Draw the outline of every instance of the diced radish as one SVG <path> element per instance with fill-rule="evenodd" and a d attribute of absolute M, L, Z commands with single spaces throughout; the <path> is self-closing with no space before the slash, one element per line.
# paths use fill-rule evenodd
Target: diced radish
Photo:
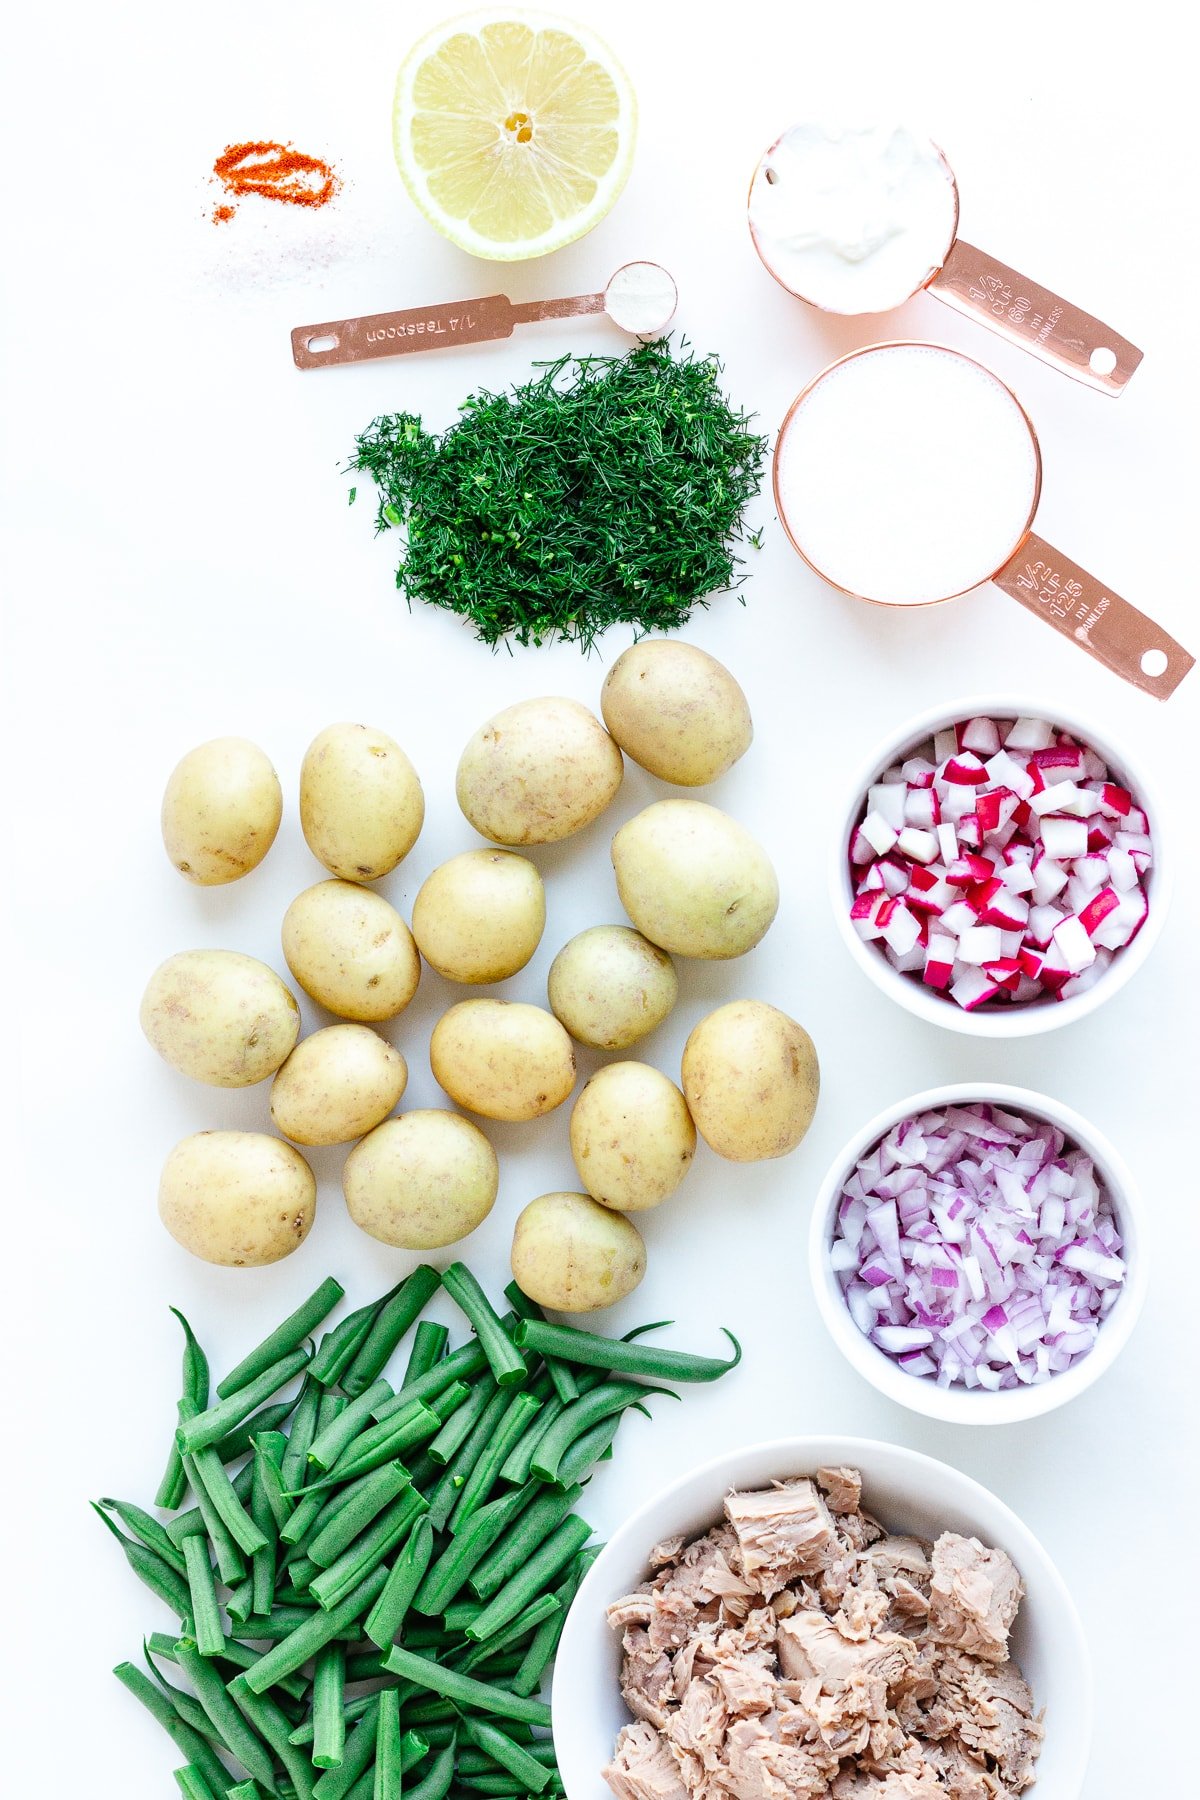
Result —
<path fill-rule="evenodd" d="M 865 941 L 875 941 L 892 967 L 968 1008 L 1073 998 L 1102 978 L 1114 955 L 1135 938 L 1149 913 L 1145 882 L 1154 853 L 1145 812 L 1095 751 L 1047 720 L 976 717 L 939 732 L 872 782 L 850 842 L 853 929 Z M 1020 1362 L 1035 1326 L 1016 1318 L 1009 1348 Z M 965 1370 L 976 1370 L 980 1346 L 960 1348 Z M 1032 1379 L 1034 1371 L 1012 1366 L 1004 1380 Z M 1059 1345 L 1044 1350 L 1051 1364 L 1065 1354 Z M 855 1293 L 873 1293 L 859 1281 Z"/>

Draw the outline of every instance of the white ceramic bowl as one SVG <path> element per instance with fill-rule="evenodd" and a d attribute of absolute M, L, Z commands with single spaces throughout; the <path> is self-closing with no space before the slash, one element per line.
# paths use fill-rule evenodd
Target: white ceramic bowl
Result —
<path fill-rule="evenodd" d="M 832 902 L 838 927 L 856 963 L 881 990 L 918 1017 L 949 1029 L 982 1038 L 1017 1038 L 1050 1030 L 1084 1017 L 1125 984 L 1146 959 L 1161 930 L 1170 897 L 1170 868 L 1159 809 L 1141 771 L 1109 743 L 1104 732 L 1068 708 L 1007 696 L 969 699 L 923 712 L 877 747 L 850 787 L 833 846 L 830 873 Z M 909 756 L 938 730 L 975 717 L 1048 719 L 1094 749 L 1147 814 L 1155 859 L 1144 884 L 1150 908 L 1145 924 L 1132 943 L 1117 953 L 1101 979 L 1084 992 L 1062 1001 L 1048 999 L 1019 1006 L 998 1005 L 969 1012 L 923 984 L 918 977 L 895 970 L 877 943 L 860 939 L 849 918 L 853 895 L 847 850 L 870 787 L 886 769 Z"/>
<path fill-rule="evenodd" d="M 681 1477 L 645 1503 L 620 1525 L 584 1580 L 571 1609 L 558 1652 L 553 1685 L 555 1746 L 568 1800 L 612 1800 L 599 1772 L 610 1758 L 617 1734 L 631 1719 L 619 1693 L 620 1634 L 607 1625 L 604 1608 L 646 1578 L 648 1551 L 661 1539 L 679 1531 L 698 1536 L 720 1520 L 724 1495 L 732 1489 L 753 1490 L 779 1478 L 810 1474 L 820 1465 L 849 1465 L 863 1472 L 865 1506 L 891 1530 L 931 1538 L 950 1528 L 1004 1549 L 1019 1568 L 1026 1590 L 1012 1635 L 1013 1653 L 1031 1687 L 1038 1708 L 1045 1708 L 1046 1735 L 1037 1766 L 1037 1800 L 1076 1800 L 1085 1778 L 1092 1726 L 1092 1680 L 1086 1638 L 1066 1586 L 1042 1544 L 995 1495 L 954 1468 L 906 1448 L 866 1439 L 815 1436 L 786 1438 L 732 1450 Z"/>
<path fill-rule="evenodd" d="M 810 1272 L 818 1308 L 828 1329 L 849 1363 L 883 1395 L 925 1416 L 956 1424 L 1012 1424 L 1048 1413 L 1081 1393 L 1109 1368 L 1127 1342 L 1142 1307 L 1147 1283 L 1146 1260 L 1140 1234 L 1140 1202 L 1129 1170 L 1107 1139 L 1072 1109 L 1042 1094 L 1003 1084 L 971 1082 L 930 1089 L 896 1103 L 865 1124 L 835 1157 L 818 1193 L 811 1220 L 809 1252 Z M 907 1373 L 858 1329 L 847 1307 L 829 1257 L 835 1211 L 844 1185 L 859 1159 L 900 1120 L 932 1108 L 988 1102 L 1053 1123 L 1090 1156 L 1110 1198 L 1123 1241 L 1127 1272 L 1119 1297 L 1104 1320 L 1092 1351 L 1044 1383 L 998 1392 L 938 1386 L 933 1379 Z"/>

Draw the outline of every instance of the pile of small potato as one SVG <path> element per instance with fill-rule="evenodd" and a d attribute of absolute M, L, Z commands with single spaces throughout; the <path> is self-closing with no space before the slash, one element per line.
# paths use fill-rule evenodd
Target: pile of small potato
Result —
<path fill-rule="evenodd" d="M 347 1208 L 359 1227 L 389 1245 L 425 1252 L 458 1241 L 488 1216 L 498 1192 L 498 1159 L 483 1130 L 456 1111 L 426 1108 L 392 1116 L 409 1079 L 404 1056 L 370 1027 L 400 1015 L 418 990 L 422 958 L 448 980 L 470 987 L 503 981 L 529 964 L 545 929 L 545 896 L 540 871 L 514 848 L 560 841 L 590 823 L 613 801 L 623 779 L 623 752 L 660 779 L 690 789 L 712 782 L 748 749 L 753 731 L 745 696 L 727 669 L 696 646 L 665 639 L 641 641 L 618 658 L 602 686 L 602 722 L 573 699 L 528 699 L 497 714 L 470 739 L 457 768 L 457 800 L 470 825 L 496 845 L 459 854 L 432 871 L 416 896 L 410 927 L 371 883 L 393 870 L 415 845 L 425 817 L 421 781 L 403 749 L 386 734 L 359 724 L 330 725 L 307 749 L 300 775 L 300 819 L 307 844 L 331 875 L 297 896 L 282 921 L 283 958 L 299 987 L 340 1020 L 300 1040 L 300 1010 L 292 990 L 263 962 L 228 950 L 193 950 L 169 958 L 149 980 L 140 1017 L 147 1039 L 172 1067 L 216 1087 L 244 1087 L 271 1078 L 270 1115 L 282 1137 L 242 1131 L 202 1131 L 174 1147 L 162 1173 L 158 1209 L 170 1233 L 193 1253 L 221 1265 L 258 1266 L 283 1258 L 303 1240 L 315 1217 L 316 1179 L 297 1148 L 354 1141 L 342 1173 Z M 549 1007 L 488 997 L 463 998 L 439 1019 L 429 1044 L 432 1073 L 453 1104 L 485 1120 L 532 1121 L 564 1104 L 576 1084 L 573 1042 L 624 1053 L 667 1018 L 679 993 L 673 956 L 712 959 L 739 957 L 760 942 L 778 910 L 778 882 L 765 852 L 733 818 L 694 798 L 669 798 L 650 804 L 617 831 L 611 847 L 619 894 L 632 925 L 597 924 L 559 950 L 548 976 Z M 738 1000 L 714 1010 L 691 1031 L 682 1056 L 681 1088 L 646 1062 L 620 1059 L 601 1068 L 578 1095 L 570 1116 L 570 1144 L 583 1191 L 536 1197 L 516 1220 L 512 1273 L 532 1300 L 571 1312 L 605 1307 L 631 1292 L 645 1272 L 645 1243 L 629 1215 L 666 1201 L 688 1172 L 699 1135 L 722 1157 L 744 1162 L 788 1154 L 804 1137 L 816 1106 L 820 1071 L 811 1038 L 794 1020 L 760 1000 Z M 205 886 L 237 880 L 263 861 L 282 819 L 281 783 L 264 752 L 244 740 L 226 737 L 197 747 L 172 772 L 161 811 L 165 848 L 182 875 Z"/>

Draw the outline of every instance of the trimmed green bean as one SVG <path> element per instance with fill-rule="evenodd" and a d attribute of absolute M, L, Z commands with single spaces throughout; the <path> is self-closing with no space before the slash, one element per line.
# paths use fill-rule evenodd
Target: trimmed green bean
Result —
<path fill-rule="evenodd" d="M 200 1535 L 191 1535 L 184 1540 L 184 1552 L 186 1560 L 191 1623 L 199 1653 L 203 1657 L 212 1657 L 224 1653 L 226 1643 L 207 1542 Z"/>
<path fill-rule="evenodd" d="M 221 1751 L 226 1748 L 220 1735 L 195 1696 L 177 1688 L 167 1680 L 157 1666 L 147 1641 L 143 1639 L 143 1652 L 146 1665 L 151 1675 L 166 1695 L 178 1716 L 217 1750 Z"/>
<path fill-rule="evenodd" d="M 572 1443 L 604 1418 L 642 1400 L 651 1390 L 630 1382 L 616 1381 L 604 1383 L 567 1407 L 543 1437 L 531 1459 L 531 1472 L 543 1481 L 552 1482 L 556 1480 L 562 1456 Z"/>
<path fill-rule="evenodd" d="M 417 1326 L 412 1348 L 401 1385 L 402 1389 L 434 1369 L 446 1354 L 449 1337 L 449 1329 L 437 1321 L 423 1320 Z"/>
<path fill-rule="evenodd" d="M 573 1484 L 581 1481 L 599 1461 L 611 1456 L 611 1447 L 624 1417 L 623 1411 L 611 1414 L 577 1438 L 564 1453 L 559 1464 L 556 1485 Z"/>
<path fill-rule="evenodd" d="M 354 1729 L 347 1738 L 342 1762 L 337 1768 L 327 1771 L 320 1776 L 314 1787 L 314 1800 L 344 1800 L 364 1772 L 370 1768 L 375 1754 L 376 1730 L 379 1694 L 369 1696 L 367 1705 Z"/>
<path fill-rule="evenodd" d="M 326 1387 L 334 1386 L 351 1364 L 369 1333 L 376 1314 L 389 1296 L 358 1309 L 350 1314 L 320 1340 L 311 1367 L 312 1378 Z"/>
<path fill-rule="evenodd" d="M 432 1437 L 440 1429 L 441 1421 L 429 1407 L 418 1401 L 409 1414 L 399 1414 L 389 1421 L 386 1429 L 378 1427 L 365 1432 L 349 1448 L 324 1478 L 309 1485 L 314 1493 L 339 1485 L 397 1458 L 405 1450 Z"/>
<path fill-rule="evenodd" d="M 391 1397 L 393 1392 L 389 1383 L 380 1378 L 350 1403 L 335 1421 L 315 1436 L 309 1451 L 309 1462 L 325 1471 L 329 1470 L 358 1435 L 365 1430 L 372 1415 L 372 1407 Z"/>
<path fill-rule="evenodd" d="M 112 1511 L 143 1545 L 182 1575 L 186 1572 L 182 1552 L 159 1521 L 135 1504 L 103 1496 L 99 1501 L 92 1504 L 106 1524 L 111 1523 L 105 1515 Z"/>
<path fill-rule="evenodd" d="M 542 1492 L 472 1573 L 466 1584 L 480 1602 L 487 1602 L 515 1575 L 522 1569 L 529 1558 L 572 1511 L 582 1495 L 582 1487 L 578 1485 L 565 1489 Z"/>
<path fill-rule="evenodd" d="M 544 1593 L 521 1611 L 507 1626 L 484 1642 L 479 1643 L 464 1657 L 455 1660 L 455 1666 L 469 1674 L 482 1665 L 513 1649 L 548 1620 L 559 1618 L 562 1612 L 561 1602 L 554 1594 Z M 523 1658 L 523 1649 L 518 1664 Z"/>
<path fill-rule="evenodd" d="M 290 1515 L 291 1506 L 283 1495 L 280 1468 L 287 1441 L 280 1433 L 267 1432 L 256 1442 L 254 1450 L 250 1513 L 252 1519 L 267 1540 L 266 1546 L 253 1554 L 251 1571 L 253 1612 L 268 1615 L 274 1603 L 277 1582 L 279 1531 Z"/>
<path fill-rule="evenodd" d="M 397 1689 L 381 1691 L 376 1721 L 376 1737 L 373 1800 L 400 1800 L 402 1784 L 400 1709 Z"/>
<path fill-rule="evenodd" d="M 461 1534 L 451 1540 L 441 1555 L 428 1571 L 412 1603 L 415 1611 L 427 1617 L 441 1615 L 461 1591 L 470 1574 L 527 1505 L 531 1503 L 537 1491 L 536 1484 L 530 1484 L 526 1489 L 514 1490 L 480 1509 Z"/>
<path fill-rule="evenodd" d="M 375 1410 L 373 1415 L 380 1424 L 417 1400 L 431 1401 L 456 1382 L 471 1380 L 488 1366 L 482 1347 L 476 1342 L 471 1342 L 454 1351 L 428 1372 L 400 1389 L 393 1399 Z"/>
<path fill-rule="evenodd" d="M 429 1497 L 431 1519 L 439 1530 L 445 1527 L 461 1492 L 477 1462 L 491 1441 L 509 1405 L 509 1396 L 501 1389 L 489 1390 L 489 1399 L 470 1432 L 448 1464 Z"/>
<path fill-rule="evenodd" d="M 296 1408 L 300 1397 L 298 1392 L 293 1398 L 270 1404 L 258 1411 L 218 1442 L 214 1449 L 222 1463 L 229 1464 L 252 1450 L 255 1438 L 277 1432 Z"/>
<path fill-rule="evenodd" d="M 463 1262 L 455 1262 L 443 1273 L 442 1284 L 472 1325 L 497 1382 L 502 1388 L 522 1385 L 527 1381 L 529 1372 L 525 1359 L 473 1275 Z"/>
<path fill-rule="evenodd" d="M 242 1672 L 258 1659 L 259 1653 L 235 1639 L 227 1639 L 219 1660 L 229 1665 L 235 1673 Z M 150 1655 L 176 1662 L 178 1638 L 161 1633 L 153 1633 L 145 1646 Z M 285 1678 L 275 1685 L 292 1699 L 301 1700 L 307 1692 L 307 1682 L 301 1677 L 293 1676 Z"/>
<path fill-rule="evenodd" d="M 473 1747 L 466 1747 L 459 1751 L 456 1762 L 456 1775 L 460 1777 L 495 1773 L 497 1767 L 496 1760 L 490 1754 Z M 539 1739 L 526 1741 L 530 1734 L 518 1737 L 519 1728 L 511 1725 L 505 1732 L 511 1741 L 522 1741 L 528 1755 L 557 1773 L 557 1760 L 552 1739 Z"/>
<path fill-rule="evenodd" d="M 182 1399 L 198 1412 L 208 1406 L 210 1377 L 207 1359 L 188 1321 L 177 1308 L 168 1308 L 182 1326 L 185 1337 L 182 1368 Z M 173 1439 L 166 1469 L 155 1497 L 155 1504 L 167 1510 L 175 1510 L 181 1505 L 187 1488 L 187 1479 L 180 1455 L 178 1442 Z"/>
<path fill-rule="evenodd" d="M 243 1635 L 249 1639 L 277 1644 L 288 1638 L 301 1626 L 312 1620 L 328 1616 L 311 1604 L 301 1606 L 289 1603 L 281 1603 L 278 1599 L 271 1613 L 267 1618 L 249 1617 L 243 1625 Z M 350 1642 L 361 1638 L 361 1629 L 356 1625 L 348 1625 L 344 1630 L 334 1633 Z"/>
<path fill-rule="evenodd" d="M 249 1556 L 267 1547 L 268 1540 L 241 1503 L 214 1446 L 197 1451 L 192 1457 L 192 1465 L 196 1476 L 230 1535 L 244 1555 Z"/>
<path fill-rule="evenodd" d="M 539 1687 L 547 1667 L 554 1658 L 569 1609 L 588 1569 L 604 1547 L 600 1544 L 593 1544 L 581 1551 L 570 1567 L 567 1578 L 554 1592 L 561 1605 L 560 1615 L 548 1619 L 538 1628 L 512 1681 L 512 1690 L 519 1695 L 532 1695 Z"/>
<path fill-rule="evenodd" d="M 446 1466 L 474 1429 L 482 1414 L 498 1390 L 490 1379 L 475 1384 L 463 1404 L 455 1410 L 428 1446 L 428 1454 L 434 1462 Z"/>
<path fill-rule="evenodd" d="M 550 1708 L 542 1702 L 517 1696 L 460 1674 L 396 1645 L 384 1658 L 385 1667 L 391 1672 L 430 1690 L 457 1705 L 550 1728 Z"/>
<path fill-rule="evenodd" d="M 543 1437 L 564 1410 L 566 1403 L 555 1393 L 546 1403 L 511 1450 L 500 1471 L 500 1479 L 519 1486 L 529 1479 L 532 1457 Z"/>
<path fill-rule="evenodd" d="M 341 1381 L 344 1391 L 353 1398 L 368 1390 L 382 1372 L 401 1340 L 423 1311 L 441 1284 L 440 1273 L 429 1265 L 419 1264 L 400 1285 L 397 1291 L 379 1308 L 367 1336 Z"/>
<path fill-rule="evenodd" d="M 246 1575 L 246 1562 L 195 1470 L 193 1459 L 184 1453 L 183 1464 L 197 1502 L 196 1507 L 172 1520 L 166 1528 L 173 1540 L 182 1544 L 184 1537 L 199 1530 L 205 1532 L 212 1543 L 221 1580 L 228 1586 L 235 1586 Z M 181 1417 L 186 1409 L 181 1401 Z"/>
<path fill-rule="evenodd" d="M 542 1402 L 530 1392 L 522 1392 L 515 1395 L 501 1414 L 489 1441 L 485 1443 L 460 1492 L 448 1524 L 451 1534 L 457 1534 L 489 1497 L 509 1453 L 541 1408 Z"/>
<path fill-rule="evenodd" d="M 384 1572 L 376 1568 L 339 1603 L 327 1610 L 310 1614 L 245 1673 L 245 1680 L 253 1693 L 262 1694 L 282 1676 L 293 1674 L 319 1650 L 357 1620 L 360 1614 L 374 1602 L 386 1579 Z"/>
<path fill-rule="evenodd" d="M 197 1765 L 190 1763 L 173 1771 L 173 1776 L 183 1800 L 221 1800 L 221 1795 L 214 1792 Z"/>
<path fill-rule="evenodd" d="M 311 1561 L 323 1568 L 331 1566 L 377 1516 L 410 1485 L 408 1472 L 399 1461 L 384 1465 L 357 1483 L 352 1494 L 323 1528 L 316 1532 L 307 1545 L 307 1553 Z"/>
<path fill-rule="evenodd" d="M 742 1352 L 738 1339 L 726 1328 L 721 1328 L 735 1349 L 731 1359 L 704 1357 L 665 1348 L 656 1348 L 626 1339 L 614 1340 L 570 1326 L 529 1318 L 521 1320 L 513 1334 L 517 1345 L 545 1356 L 556 1356 L 572 1363 L 657 1380 L 706 1382 L 718 1379 L 740 1364 Z"/>
<path fill-rule="evenodd" d="M 388 1648 L 398 1636 L 414 1597 L 430 1565 L 434 1539 L 433 1528 L 427 1516 L 419 1518 L 390 1572 L 386 1583 L 365 1622 L 366 1636 L 382 1649 Z"/>
<path fill-rule="evenodd" d="M 325 1645 L 318 1651 L 315 1659 L 312 1695 L 313 1737 L 312 1762 L 314 1767 L 322 1769 L 338 1767 L 343 1759 L 345 1743 L 345 1650 L 343 1645 L 335 1641 Z"/>
<path fill-rule="evenodd" d="M 270 1791 L 275 1784 L 271 1753 L 231 1697 L 220 1674 L 200 1651 L 197 1643 L 182 1638 L 177 1646 L 177 1662 L 191 1683 L 197 1700 L 222 1742 L 251 1776 L 258 1780 Z"/>
<path fill-rule="evenodd" d="M 206 1739 L 179 1716 L 166 1693 L 133 1664 L 125 1661 L 115 1667 L 113 1673 L 156 1719 L 190 1763 L 197 1766 L 216 1793 L 223 1794 L 231 1781 L 229 1773 Z"/>
<path fill-rule="evenodd" d="M 229 1684 L 228 1692 L 246 1718 L 281 1763 L 300 1800 L 312 1800 L 313 1790 L 312 1768 L 308 1758 L 289 1743 L 290 1726 L 287 1717 L 266 1692 L 257 1690 L 251 1686 L 252 1669 Z"/>
<path fill-rule="evenodd" d="M 427 1508 L 423 1497 L 410 1488 L 401 1493 L 349 1547 L 341 1556 L 312 1581 L 309 1591 L 323 1609 L 335 1608 L 344 1595 L 358 1588 L 372 1571 L 382 1575 L 377 1588 L 371 1596 L 372 1603 L 385 1583 L 379 1564 L 399 1546 L 411 1528 L 415 1518 Z"/>
<path fill-rule="evenodd" d="M 137 1540 L 126 1537 L 96 1502 L 92 1502 L 93 1508 L 120 1545 L 131 1569 L 183 1622 L 188 1618 L 191 1604 L 186 1580 L 180 1576 L 177 1567 Z"/>
<path fill-rule="evenodd" d="M 545 1357 L 544 1362 L 558 1398 L 563 1404 L 578 1397 L 579 1389 L 574 1372 L 569 1364 L 556 1357 Z M 519 1320 L 531 1319 L 544 1321 L 546 1316 L 541 1306 L 524 1293 L 515 1280 L 504 1289 L 505 1296 Z"/>
<path fill-rule="evenodd" d="M 592 1527 L 576 1515 L 571 1515 L 562 1522 L 528 1559 L 523 1568 L 508 1581 L 493 1598 L 480 1616 L 468 1629 L 466 1635 L 474 1641 L 481 1642 L 496 1634 L 537 1597 L 583 1546 L 592 1534 Z"/>
<path fill-rule="evenodd" d="M 285 1355 L 298 1349 L 343 1298 L 345 1290 L 333 1277 L 327 1277 L 307 1300 L 286 1318 L 217 1384 L 216 1393 L 222 1400 L 246 1387 L 267 1370 L 276 1366 Z"/>
<path fill-rule="evenodd" d="M 510 1740 L 502 1730 L 486 1721 L 464 1716 L 462 1724 L 463 1733 L 469 1743 L 491 1755 L 501 1766 L 517 1777 L 524 1792 L 541 1793 L 552 1781 L 552 1771 L 529 1754 L 523 1747 Z"/>
<path fill-rule="evenodd" d="M 325 1506 L 329 1496 L 316 1491 L 308 1477 L 316 1471 L 309 1463 L 306 1452 L 303 1467 L 284 1485 L 284 1494 L 295 1506 L 287 1523 L 281 1530 L 281 1538 L 291 1545 L 302 1544 Z M 320 1396 L 313 1432 L 314 1437 L 344 1411 L 348 1403 L 343 1396 L 324 1391 Z"/>
<path fill-rule="evenodd" d="M 225 1800 L 262 1800 L 263 1791 L 255 1781 L 247 1780 L 225 1790 Z"/>
<path fill-rule="evenodd" d="M 453 1737 L 448 1744 L 439 1749 L 426 1775 L 405 1794 L 405 1800 L 444 1800 L 453 1782 L 456 1751 L 456 1741 Z"/>
<path fill-rule="evenodd" d="M 289 1353 L 236 1392 L 181 1424 L 179 1432 L 180 1448 L 187 1453 L 214 1446 L 230 1431 L 253 1413 L 307 1366 L 310 1357 L 304 1349 L 297 1349 Z"/>
<path fill-rule="evenodd" d="M 308 1465 L 307 1461 L 308 1451 L 317 1428 L 317 1418 L 324 1391 L 313 1378 L 310 1371 L 305 1376 L 299 1395 L 280 1471 L 283 1491 L 286 1492 L 302 1484 Z"/>

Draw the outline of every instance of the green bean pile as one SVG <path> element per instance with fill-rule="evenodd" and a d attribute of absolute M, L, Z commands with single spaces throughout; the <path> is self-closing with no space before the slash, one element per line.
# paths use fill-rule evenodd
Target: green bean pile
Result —
<path fill-rule="evenodd" d="M 179 1628 L 144 1640 L 145 1669 L 124 1661 L 113 1672 L 164 1727 L 184 1760 L 174 1777 L 183 1800 L 400 1800 L 509 1800 L 562 1794 L 542 1687 L 573 1597 L 600 1547 L 575 1509 L 591 1469 L 608 1455 L 625 1409 L 645 1410 L 656 1379 L 712 1381 L 739 1361 L 696 1357 L 635 1342 L 659 1326 L 645 1326 L 620 1342 L 550 1323 L 515 1285 L 505 1291 L 513 1310 L 501 1318 L 462 1263 L 440 1273 L 427 1265 L 311 1342 L 345 1293 L 331 1278 L 210 1391 L 209 1363 L 186 1318 L 179 1421 L 155 1504 L 173 1515 L 166 1523 L 132 1503 L 107 1498 L 94 1503 L 135 1573 L 174 1612 Z M 419 1316 L 442 1287 L 473 1326 L 473 1339 L 451 1351 L 445 1325 Z M 415 1325 L 408 1361 L 397 1389 L 383 1376 L 394 1352 Z M 173 1664 L 186 1689 L 162 1671 Z"/>

